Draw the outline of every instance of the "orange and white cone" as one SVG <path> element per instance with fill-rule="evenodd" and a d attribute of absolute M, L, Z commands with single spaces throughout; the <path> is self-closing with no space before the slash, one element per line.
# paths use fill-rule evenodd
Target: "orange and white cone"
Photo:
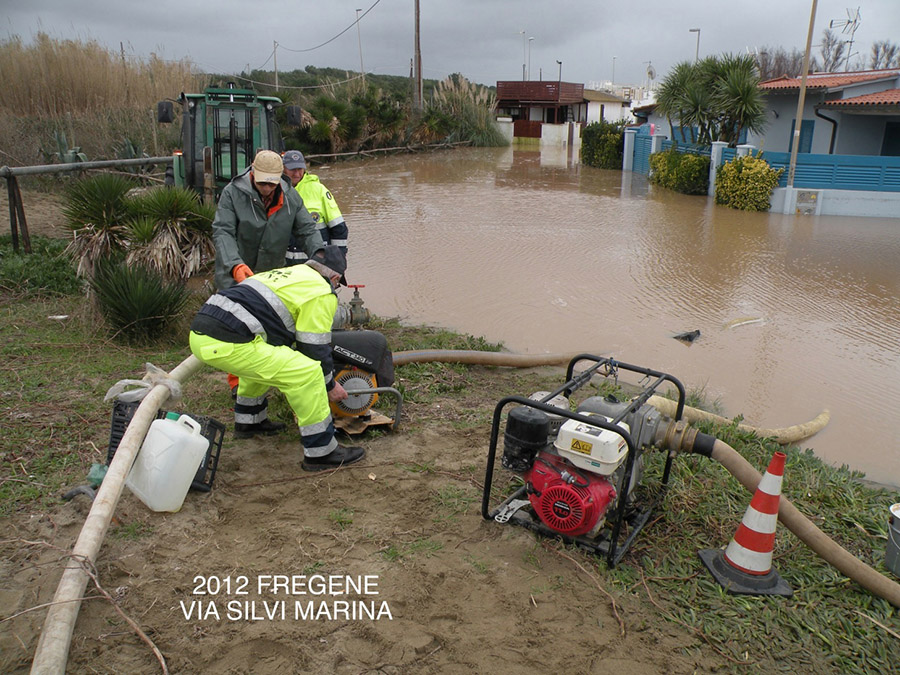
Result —
<path fill-rule="evenodd" d="M 763 476 L 735 535 L 723 553 L 722 549 L 709 549 L 700 551 L 699 555 L 715 578 L 728 592 L 757 595 L 773 594 L 790 596 L 793 592 L 772 567 L 772 559 L 780 498 L 786 455 L 779 451 L 774 454 L 766 472 Z"/>

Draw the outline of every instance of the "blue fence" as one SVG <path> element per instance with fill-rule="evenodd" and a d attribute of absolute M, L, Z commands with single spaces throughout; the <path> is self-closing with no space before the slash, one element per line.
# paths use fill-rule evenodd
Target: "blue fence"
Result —
<path fill-rule="evenodd" d="M 846 190 L 900 192 L 900 157 L 843 155 L 822 155 L 801 153 L 797 155 L 795 168 L 794 187 L 799 188 L 821 189 L 826 188 Z M 774 168 L 786 168 L 779 182 L 779 187 L 785 187 L 790 159 L 790 153 L 763 152 L 762 157 Z"/>
<path fill-rule="evenodd" d="M 828 155 L 801 153 L 797 157 L 794 181 L 794 188 L 900 192 L 900 157 L 853 155 Z M 635 134 L 635 142 L 633 171 L 646 175 L 649 173 L 649 160 L 652 137 L 645 134 Z M 779 182 L 779 187 L 785 187 L 790 159 L 790 153 L 763 152 L 762 156 L 772 167 L 786 169 Z M 676 148 L 680 152 L 710 156 L 710 147 L 679 143 Z M 736 155 L 735 148 L 723 148 L 723 162 L 731 161 Z M 672 141 L 662 140 L 661 151 L 673 147 Z"/>
<path fill-rule="evenodd" d="M 652 139 L 649 135 L 635 134 L 635 138 L 633 164 L 633 171 L 646 175 L 649 175 L 649 159 Z"/>

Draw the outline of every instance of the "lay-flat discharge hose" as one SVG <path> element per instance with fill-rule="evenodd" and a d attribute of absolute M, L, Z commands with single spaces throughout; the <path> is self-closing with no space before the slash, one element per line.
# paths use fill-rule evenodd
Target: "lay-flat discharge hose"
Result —
<path fill-rule="evenodd" d="M 394 352 L 393 361 L 395 366 L 413 363 L 438 362 L 527 368 L 551 365 L 564 365 L 577 355 L 560 353 L 542 354 L 518 354 L 503 352 L 491 352 L 472 350 L 417 350 Z M 822 429 L 830 420 L 830 414 L 826 409 L 812 420 L 805 423 L 783 428 L 769 429 L 759 428 L 744 424 L 739 425 L 740 430 L 751 431 L 763 438 L 774 438 L 780 445 L 796 443 L 813 435 Z M 699 409 L 684 406 L 683 419 L 692 422 L 708 420 L 723 424 L 729 424 L 730 420 Z M 676 413 L 676 402 L 654 394 L 647 402 L 665 415 L 673 418 Z"/>
<path fill-rule="evenodd" d="M 89 576 L 87 568 L 93 566 L 123 489 L 125 480 L 147 432 L 159 409 L 170 397 L 170 389 L 164 384 L 156 384 L 144 397 L 127 427 L 93 502 L 89 513 L 71 553 L 45 620 L 30 673 L 44 675 L 62 675 L 65 671 L 74 626 Z M 168 374 L 168 378 L 182 383 L 202 366 L 201 362 L 192 355 Z"/>
<path fill-rule="evenodd" d="M 824 560 L 867 590 L 900 608 L 900 584 L 886 577 L 854 556 L 819 529 L 782 494 L 779 499 L 778 519 L 802 541 Z M 747 460 L 728 444 L 707 434 L 697 432 L 682 421 L 670 423 L 665 433 L 661 433 L 657 443 L 660 447 L 671 450 L 701 454 L 717 461 L 743 485 L 751 494 L 755 494 L 762 476 Z"/>

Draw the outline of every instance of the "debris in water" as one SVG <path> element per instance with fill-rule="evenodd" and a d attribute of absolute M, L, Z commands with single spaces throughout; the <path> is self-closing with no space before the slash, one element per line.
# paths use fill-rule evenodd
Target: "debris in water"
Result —
<path fill-rule="evenodd" d="M 727 323 L 726 326 L 727 328 L 731 328 L 758 323 L 763 323 L 763 317 L 742 317 L 733 320 Z"/>
<path fill-rule="evenodd" d="M 700 331 L 701 330 L 697 329 L 692 331 L 682 333 L 672 336 L 676 339 L 689 344 L 694 342 L 700 335 Z"/>

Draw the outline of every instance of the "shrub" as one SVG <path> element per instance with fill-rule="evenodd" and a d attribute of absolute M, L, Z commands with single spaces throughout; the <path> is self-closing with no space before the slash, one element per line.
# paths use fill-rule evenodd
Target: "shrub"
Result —
<path fill-rule="evenodd" d="M 621 121 L 614 123 L 599 121 L 587 125 L 582 132 L 581 160 L 585 165 L 606 169 L 621 170 L 623 158 L 625 121 Z"/>
<path fill-rule="evenodd" d="M 509 144 L 495 124 L 496 96 L 485 87 L 471 83 L 460 74 L 452 74 L 438 84 L 431 101 L 424 112 L 420 128 L 416 133 L 420 140 L 428 141 L 459 142 L 468 142 L 475 146 L 488 147 L 501 147 Z"/>
<path fill-rule="evenodd" d="M 650 156 L 650 181 L 666 188 L 685 194 L 701 195 L 708 193 L 708 179 L 710 158 L 704 156 L 677 152 L 674 148 Z"/>
<path fill-rule="evenodd" d="M 99 174 L 73 183 L 67 190 L 67 202 L 63 210 L 68 226 L 74 231 L 74 237 L 67 250 L 77 262 L 77 272 L 80 277 L 92 277 L 94 264 L 97 260 L 123 248 L 127 238 L 127 231 L 124 225 L 131 213 L 127 197 L 128 193 L 136 184 L 130 180 L 116 174 Z"/>
<path fill-rule="evenodd" d="M 749 155 L 736 158 L 720 167 L 717 172 L 715 195 L 715 203 L 746 211 L 768 211 L 771 195 L 785 169 L 774 170 L 765 160 L 758 156 Z"/>
<path fill-rule="evenodd" d="M 165 335 L 184 309 L 190 297 L 190 293 L 183 284 L 167 282 L 159 273 L 141 265 L 125 265 L 119 256 L 110 256 L 96 261 L 93 277 L 89 281 L 99 309 L 116 333 L 134 342 L 145 342 L 157 339 Z"/>
<path fill-rule="evenodd" d="M 64 295 L 75 294 L 81 291 L 83 285 L 77 278 L 70 260 L 65 254 L 66 241 L 37 236 L 31 237 L 32 253 L 28 254 L 13 251 L 11 235 L 0 237 L 0 286 L 5 290 L 32 295 Z"/>
<path fill-rule="evenodd" d="M 130 233 L 131 245 L 127 258 L 129 264 L 142 264 L 162 274 L 167 279 L 184 280 L 200 270 L 214 258 L 215 252 L 211 236 L 211 226 L 215 213 L 215 206 L 203 204 L 196 193 L 186 188 L 155 188 L 133 197 L 130 201 L 130 209 L 134 216 L 128 224 Z"/>

